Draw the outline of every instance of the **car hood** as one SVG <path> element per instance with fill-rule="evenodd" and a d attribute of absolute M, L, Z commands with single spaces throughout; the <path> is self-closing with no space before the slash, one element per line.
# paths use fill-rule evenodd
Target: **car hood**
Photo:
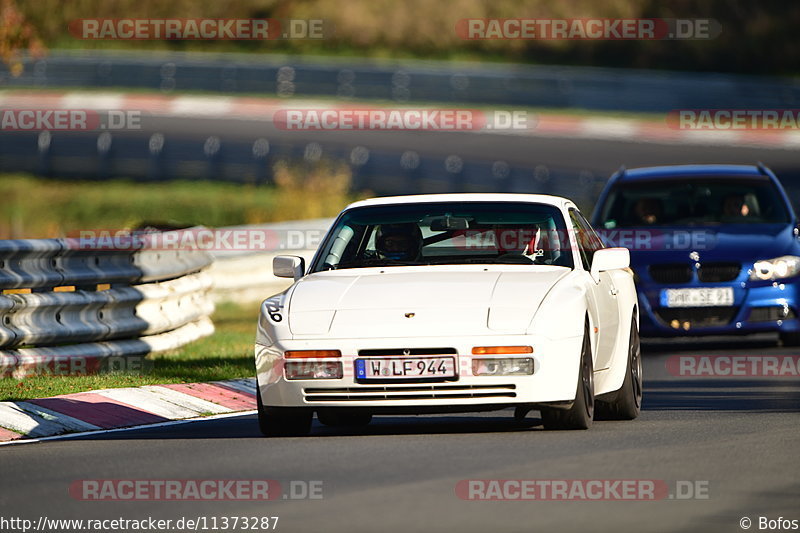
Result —
<path fill-rule="evenodd" d="M 800 243 L 794 235 L 794 226 L 785 224 L 749 224 L 747 225 L 731 225 L 717 228 L 693 226 L 654 228 L 625 228 L 621 230 L 605 230 L 604 239 L 610 244 L 629 247 L 631 251 L 631 261 L 632 267 L 661 263 L 694 262 L 688 255 L 696 251 L 700 256 L 700 262 L 729 261 L 747 263 L 751 263 L 761 259 L 768 259 L 784 255 L 800 253 Z"/>
<path fill-rule="evenodd" d="M 341 338 L 473 335 L 492 333 L 522 333 L 527 329 L 542 300 L 556 282 L 571 271 L 567 268 L 544 266 L 506 267 L 491 265 L 470 266 L 372 268 L 318 273 L 307 276 L 294 286 L 288 304 L 288 326 L 294 338 L 311 337 Z"/>

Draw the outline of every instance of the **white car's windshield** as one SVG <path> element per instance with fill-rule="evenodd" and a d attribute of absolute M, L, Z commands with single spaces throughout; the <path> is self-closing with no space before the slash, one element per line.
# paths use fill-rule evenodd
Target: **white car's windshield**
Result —
<path fill-rule="evenodd" d="M 573 264 L 565 223 L 559 209 L 551 205 L 534 203 L 490 202 L 443 203 L 412 203 L 362 207 L 349 210 L 341 216 L 321 247 L 321 252 L 311 270 L 315 272 L 334 269 L 346 269 L 379 266 L 466 264 L 482 263 L 491 264 L 554 265 L 572 268 Z"/>

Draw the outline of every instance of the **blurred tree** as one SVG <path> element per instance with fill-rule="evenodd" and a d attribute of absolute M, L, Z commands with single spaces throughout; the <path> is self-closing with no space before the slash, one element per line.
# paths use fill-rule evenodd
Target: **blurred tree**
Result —
<path fill-rule="evenodd" d="M 0 0 L 11 15 L 3 15 L 0 43 L 4 47 L 10 33 L 22 33 L 22 27 L 35 27 L 42 41 L 52 48 L 115 49 L 123 48 L 313 54 L 335 54 L 381 57 L 407 57 L 525 62 L 536 64 L 582 65 L 768 74 L 799 75 L 800 45 L 796 30 L 800 24 L 800 2 L 789 0 L 585 0 L 402 0 L 221 0 L 201 3 L 195 0 L 46 0 L 22 1 L 15 10 L 13 0 Z M 471 18 L 709 18 L 717 20 L 723 33 L 710 40 L 589 41 L 581 40 L 462 40 L 454 30 L 458 20 Z M 324 40 L 217 41 L 191 40 L 145 41 L 78 40 L 67 31 L 70 21 L 83 18 L 236 18 L 325 19 L 334 29 L 332 37 Z M 10 24 L 4 19 L 22 17 L 23 21 Z"/>
<path fill-rule="evenodd" d="M 24 15 L 17 7 L 14 0 L 3 0 L 0 4 L 0 58 L 8 67 L 13 76 L 19 76 L 23 70 L 22 58 L 25 52 L 35 57 L 40 57 L 45 54 L 45 46 L 39 38 L 33 25 L 27 21 Z"/>

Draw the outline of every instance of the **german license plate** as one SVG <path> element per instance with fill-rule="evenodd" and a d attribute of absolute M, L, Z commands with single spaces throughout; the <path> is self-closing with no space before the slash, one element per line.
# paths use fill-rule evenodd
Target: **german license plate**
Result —
<path fill-rule="evenodd" d="M 451 378 L 456 376 L 455 357 L 433 357 L 417 358 L 403 357 L 401 358 L 360 358 L 355 360 L 356 378 L 369 380 L 388 379 L 441 378 Z"/>
<path fill-rule="evenodd" d="M 663 289 L 660 296 L 660 302 L 662 307 L 705 307 L 732 306 L 734 302 L 733 288 L 729 287 L 723 287 L 719 288 L 698 288 L 676 289 Z"/>

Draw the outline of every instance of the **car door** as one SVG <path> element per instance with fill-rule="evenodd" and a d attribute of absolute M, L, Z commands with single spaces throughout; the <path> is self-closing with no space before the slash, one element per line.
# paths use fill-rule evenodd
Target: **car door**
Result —
<path fill-rule="evenodd" d="M 616 345 L 619 327 L 619 315 L 618 290 L 615 286 L 612 273 L 608 272 L 601 272 L 598 280 L 591 277 L 590 287 L 595 305 L 596 326 L 598 327 L 595 361 L 595 370 L 600 370 L 608 368 Z M 588 273 L 591 269 L 592 259 L 595 251 L 604 248 L 603 243 L 580 212 L 575 209 L 570 209 L 570 217 L 576 236 L 583 266 Z"/>

